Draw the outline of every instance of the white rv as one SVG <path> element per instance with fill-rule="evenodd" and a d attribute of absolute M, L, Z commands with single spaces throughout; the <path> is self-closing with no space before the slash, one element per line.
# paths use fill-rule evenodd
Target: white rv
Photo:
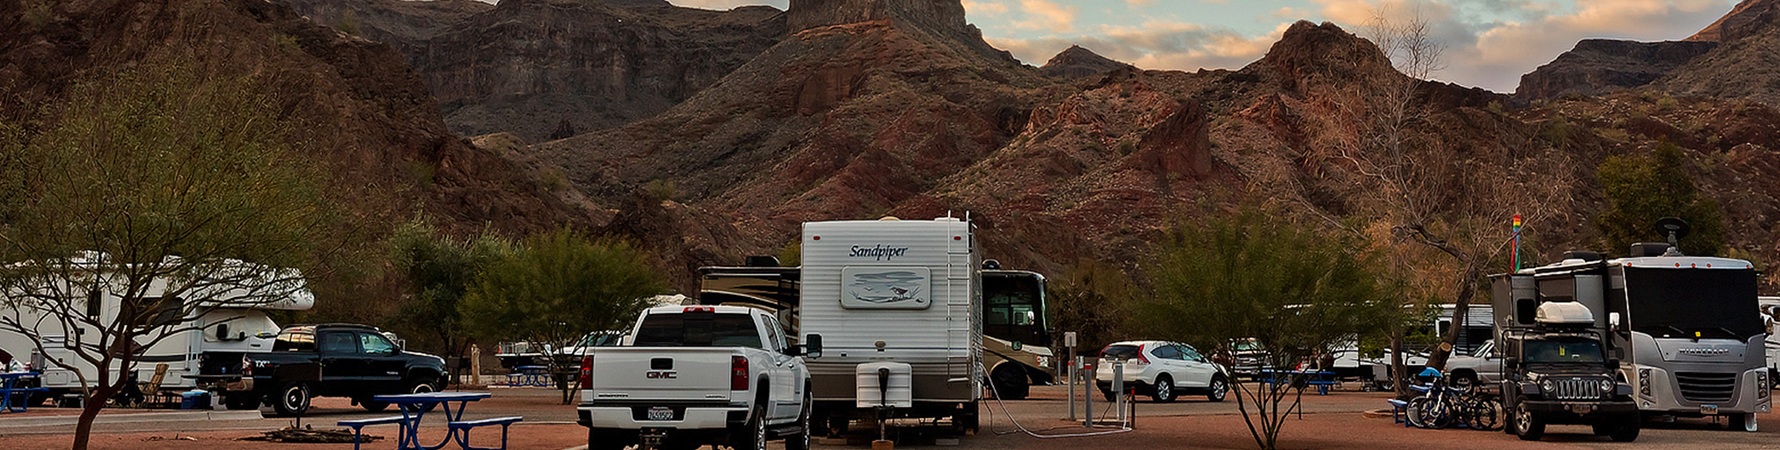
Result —
<path fill-rule="evenodd" d="M 237 380 L 244 352 L 269 352 L 280 329 L 267 315 L 267 310 L 308 310 L 315 301 L 296 269 L 264 271 L 262 266 L 228 259 L 217 274 L 261 273 L 236 285 L 210 284 L 192 288 L 194 281 L 156 278 L 144 288 L 142 298 L 158 298 L 171 289 L 185 292 L 186 301 L 167 304 L 165 316 L 176 323 L 158 330 L 185 330 L 169 337 L 154 333 L 138 339 L 138 343 L 153 343 L 138 351 L 127 377 L 142 383 L 150 383 L 161 364 L 167 364 L 158 388 L 163 391 L 184 391 L 227 380 Z M 0 350 L 26 361 L 31 369 L 41 373 L 38 386 L 49 389 L 43 395 L 72 402 L 83 389 L 82 373 L 87 383 L 96 383 L 98 370 L 76 353 L 77 346 L 95 351 L 99 334 L 93 324 L 116 324 L 121 310 L 120 281 L 109 279 L 127 266 L 108 262 L 108 256 L 88 251 L 70 261 L 82 283 L 105 287 L 93 289 L 65 286 L 44 286 L 25 293 L 15 287 L 0 293 Z M 48 308 L 86 307 L 88 319 L 65 325 Z M 119 378 L 121 367 L 114 361 L 111 368 L 114 380 Z"/>
<path fill-rule="evenodd" d="M 982 396 L 981 371 L 982 324 L 979 255 L 970 222 L 950 217 L 928 221 L 900 220 L 811 222 L 803 225 L 802 250 L 800 331 L 803 337 L 822 336 L 822 355 L 809 359 L 817 422 L 843 431 L 848 420 L 884 414 L 893 417 L 952 418 L 953 426 L 973 431 L 977 425 L 977 399 Z"/>

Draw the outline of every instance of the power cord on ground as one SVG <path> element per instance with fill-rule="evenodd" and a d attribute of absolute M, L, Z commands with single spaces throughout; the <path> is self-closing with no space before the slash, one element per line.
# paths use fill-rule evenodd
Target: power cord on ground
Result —
<path fill-rule="evenodd" d="M 998 392 L 991 388 L 994 395 L 995 404 L 1001 407 L 1002 413 L 1019 431 L 1035 438 L 1046 439 L 1101 436 L 1124 433 L 1134 431 L 1126 424 L 1120 424 L 1120 429 L 1085 433 L 1055 434 L 1040 434 L 1025 427 L 1012 417 L 1011 413 L 1002 401 Z M 1110 403 L 1100 417 L 1106 417 L 1106 415 L 1116 403 Z M 979 362 L 978 367 L 982 374 L 988 372 Z M 993 408 L 991 408 L 990 425 L 993 426 Z M 1060 429 L 1066 427 L 1056 427 L 1039 431 L 1048 431 Z M 1016 432 L 1011 431 L 1006 433 L 996 432 L 997 435 L 1012 434 Z M 1068 395 L 1074 395 L 1073 391 Z"/>

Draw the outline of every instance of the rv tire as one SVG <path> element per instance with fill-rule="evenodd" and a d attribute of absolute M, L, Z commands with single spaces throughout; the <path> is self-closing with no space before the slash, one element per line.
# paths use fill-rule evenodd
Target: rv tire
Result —
<path fill-rule="evenodd" d="M 1029 395 L 1029 384 L 1024 370 L 1018 365 L 1010 362 L 1002 364 L 994 369 L 990 377 L 991 387 L 999 400 L 1023 400 Z"/>

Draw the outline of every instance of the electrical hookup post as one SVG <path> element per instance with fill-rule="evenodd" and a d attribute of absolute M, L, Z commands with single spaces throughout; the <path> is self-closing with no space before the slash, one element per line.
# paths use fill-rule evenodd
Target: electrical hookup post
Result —
<path fill-rule="evenodd" d="M 1067 384 L 1068 421 L 1072 422 L 1076 421 L 1076 384 L 1078 380 L 1078 368 L 1082 363 L 1075 355 L 1075 348 L 1077 344 L 1077 332 L 1069 331 L 1062 334 L 1067 353 L 1065 362 L 1068 366 L 1067 375 Z"/>

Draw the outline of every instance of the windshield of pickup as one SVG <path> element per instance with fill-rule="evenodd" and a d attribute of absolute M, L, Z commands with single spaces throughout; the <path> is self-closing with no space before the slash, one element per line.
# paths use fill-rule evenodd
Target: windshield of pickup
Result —
<path fill-rule="evenodd" d="M 1524 361 L 1528 363 L 1599 363 L 1604 361 L 1602 350 L 1597 341 L 1585 339 L 1542 339 L 1524 341 L 1523 346 Z"/>
<path fill-rule="evenodd" d="M 752 317 L 746 314 L 718 314 L 706 312 L 688 312 L 684 313 L 651 314 L 645 317 L 633 342 L 633 346 L 652 347 L 741 347 L 764 348 Z"/>

